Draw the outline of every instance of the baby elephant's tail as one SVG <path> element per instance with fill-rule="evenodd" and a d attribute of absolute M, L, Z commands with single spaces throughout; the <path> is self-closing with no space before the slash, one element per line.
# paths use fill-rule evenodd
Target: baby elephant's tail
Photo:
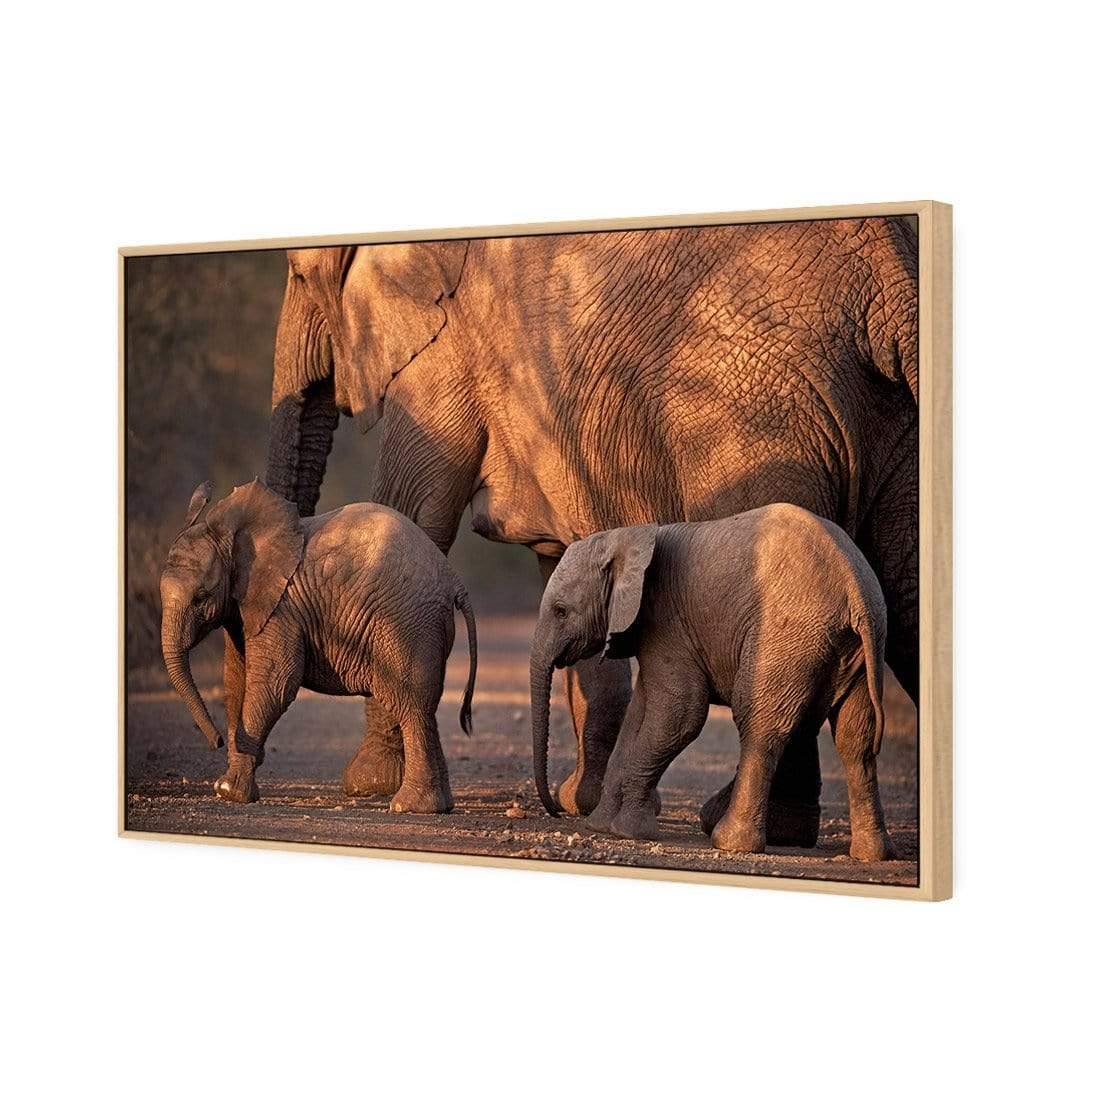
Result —
<path fill-rule="evenodd" d="M 886 631 L 886 616 L 885 603 L 876 580 L 875 591 L 869 592 L 862 584 L 850 598 L 850 619 L 852 627 L 860 636 L 862 642 L 868 691 L 875 717 L 875 727 L 873 750 L 876 755 L 880 752 L 885 723 L 883 703 Z"/>
<path fill-rule="evenodd" d="M 460 712 L 460 723 L 463 730 L 469 737 L 472 733 L 472 698 L 475 685 L 478 659 L 476 624 L 468 593 L 461 586 L 455 598 L 455 605 L 462 613 L 465 620 L 468 638 L 469 660 L 469 672 Z"/>

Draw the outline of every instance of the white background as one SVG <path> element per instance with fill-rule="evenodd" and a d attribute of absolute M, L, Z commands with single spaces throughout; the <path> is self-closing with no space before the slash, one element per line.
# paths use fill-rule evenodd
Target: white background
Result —
<path fill-rule="evenodd" d="M 1095 1039 L 1096 673 L 1097 222 L 1095 36 L 1077 5 L 852 4 L 654 5 L 544 4 L 238 5 L 223 3 L 18 5 L 5 13 L 3 184 L 4 420 L 3 752 L 4 1075 L 7 1095 L 385 1095 L 719 1095 L 910 1096 L 930 1090 L 1067 1095 L 1085 1091 Z M 950 200 L 956 215 L 957 899 L 938 906 L 124 841 L 115 833 L 116 246 L 128 244 L 910 199 Z"/>

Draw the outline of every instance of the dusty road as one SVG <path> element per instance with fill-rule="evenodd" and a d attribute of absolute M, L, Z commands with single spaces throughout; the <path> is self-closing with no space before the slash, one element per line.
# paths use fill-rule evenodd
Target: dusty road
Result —
<path fill-rule="evenodd" d="M 257 776 L 262 801 L 246 806 L 225 804 L 213 797 L 212 782 L 224 769 L 224 754 L 208 751 L 179 699 L 168 690 L 130 690 L 127 707 L 127 825 L 132 830 L 282 840 L 578 862 L 911 885 L 917 882 L 917 776 L 916 719 L 911 705 L 893 683 L 887 697 L 887 731 L 878 770 L 888 826 L 900 859 L 888 863 L 861 864 L 848 859 L 847 796 L 841 766 L 827 732 L 820 736 L 824 789 L 821 839 L 816 850 L 774 849 L 756 857 L 718 853 L 699 829 L 696 815 L 703 801 L 732 777 L 737 759 L 737 734 L 727 713 L 714 708 L 701 737 L 671 766 L 662 783 L 662 838 L 652 843 L 590 835 L 578 818 L 551 819 L 542 808 L 532 783 L 526 657 L 534 620 L 488 616 L 478 621 L 481 658 L 474 710 L 475 737 L 468 739 L 458 727 L 458 706 L 467 669 L 464 633 L 460 624 L 438 719 L 456 801 L 455 813 L 445 816 L 390 815 L 384 799 L 348 799 L 340 786 L 341 771 L 360 743 L 363 701 L 324 697 L 303 691 L 269 738 L 265 763 Z M 556 691 L 551 744 L 552 782 L 571 771 L 576 747 L 567 714 Z M 196 663 L 196 675 L 219 725 L 225 729 L 215 665 Z"/>

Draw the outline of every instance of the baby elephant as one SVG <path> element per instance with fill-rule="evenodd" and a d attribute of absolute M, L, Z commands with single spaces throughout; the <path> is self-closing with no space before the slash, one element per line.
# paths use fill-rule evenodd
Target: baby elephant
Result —
<path fill-rule="evenodd" d="M 793 505 L 776 504 L 717 521 L 623 528 L 597 534 L 569 546 L 545 588 L 531 658 L 532 712 L 536 784 L 548 811 L 556 812 L 547 784 L 548 700 L 552 671 L 603 651 L 613 657 L 637 656 L 638 678 L 604 781 L 601 800 L 587 821 L 594 830 L 647 839 L 657 837 L 657 784 L 670 762 L 700 733 L 711 702 L 729 705 L 740 735 L 741 756 L 729 804 L 718 809 L 711 839 L 716 848 L 736 852 L 763 852 L 769 792 L 777 764 L 791 737 L 815 737 L 828 716 L 848 780 L 853 856 L 864 861 L 891 858 L 878 790 L 875 761 L 883 733 L 882 692 L 886 613 L 882 591 L 867 561 L 841 528 Z"/>
<path fill-rule="evenodd" d="M 454 641 L 454 607 L 463 611 L 469 635 L 470 667 L 459 719 L 468 734 L 477 662 L 476 628 L 467 592 L 441 552 L 413 522 L 384 506 L 358 503 L 315 517 L 301 520 L 294 506 L 255 480 L 207 509 L 211 488 L 207 482 L 192 495 L 185 528 L 173 544 L 161 579 L 163 656 L 170 680 L 213 749 L 223 744 L 189 671 L 189 651 L 217 625 L 226 628 L 225 699 L 228 728 L 228 769 L 213 785 L 219 799 L 252 802 L 259 797 L 254 777 L 269 732 L 303 686 L 325 694 L 374 696 L 401 722 L 405 764 L 403 779 L 389 806 L 393 812 L 446 813 L 454 806 L 435 716 L 443 689 L 446 662 Z"/>

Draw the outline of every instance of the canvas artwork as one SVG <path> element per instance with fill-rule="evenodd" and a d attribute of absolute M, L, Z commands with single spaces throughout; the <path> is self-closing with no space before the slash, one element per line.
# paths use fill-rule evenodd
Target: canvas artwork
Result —
<path fill-rule="evenodd" d="M 121 250 L 123 430 L 121 828 L 125 835 L 315 846 L 329 850 L 928 898 L 950 894 L 950 207 L 918 202 L 891 206 Z"/>

